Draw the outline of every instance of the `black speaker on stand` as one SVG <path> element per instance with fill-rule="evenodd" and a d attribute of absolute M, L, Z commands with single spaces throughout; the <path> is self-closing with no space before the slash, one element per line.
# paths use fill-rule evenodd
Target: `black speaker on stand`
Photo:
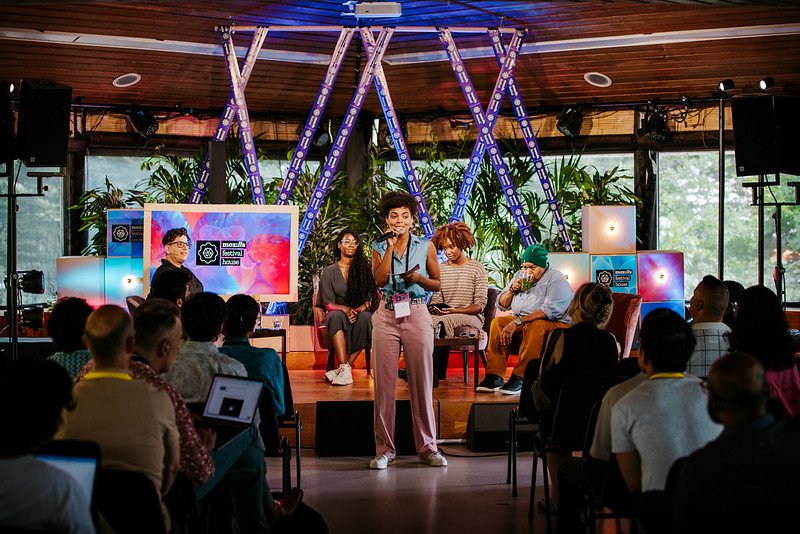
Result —
<path fill-rule="evenodd" d="M 65 166 L 66 162 L 69 136 L 69 119 L 72 94 L 72 88 L 46 80 L 22 80 L 20 88 L 16 157 L 24 162 L 27 167 L 58 166 Z"/>
<path fill-rule="evenodd" d="M 752 176 L 784 173 L 795 175 L 800 174 L 800 97 L 761 94 L 734 97 L 731 101 L 732 116 L 735 144 L 736 176 Z"/>

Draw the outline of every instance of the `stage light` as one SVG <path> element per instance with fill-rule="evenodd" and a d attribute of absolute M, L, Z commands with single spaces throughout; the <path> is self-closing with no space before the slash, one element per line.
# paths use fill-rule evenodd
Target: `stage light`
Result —
<path fill-rule="evenodd" d="M 323 148 L 328 145 L 332 143 L 333 136 L 332 133 L 332 122 L 329 118 L 327 130 L 323 130 L 317 133 L 313 141 L 313 145 L 318 148 Z"/>
<path fill-rule="evenodd" d="M 152 113 L 137 106 L 133 106 L 129 116 L 133 127 L 139 134 L 146 138 L 150 137 L 156 133 L 159 127 L 158 121 Z"/>
<path fill-rule="evenodd" d="M 727 79 L 720 81 L 718 85 L 720 91 L 722 92 L 726 92 L 732 90 L 735 86 L 734 81 L 731 79 Z"/>
<path fill-rule="evenodd" d="M 766 77 L 762 79 L 757 83 L 757 88 L 762 91 L 765 91 L 771 88 L 775 85 L 773 77 Z"/>
<path fill-rule="evenodd" d="M 557 129 L 564 135 L 571 138 L 579 136 L 581 126 L 583 119 L 583 115 L 579 108 L 571 107 L 566 109 L 558 115 L 557 122 Z"/>
<path fill-rule="evenodd" d="M 43 271 L 37 270 L 30 270 L 28 271 L 22 271 L 18 272 L 19 278 L 19 287 L 22 292 L 34 294 L 44 294 L 44 275 Z"/>
<path fill-rule="evenodd" d="M 665 112 L 656 108 L 651 108 L 646 112 L 645 117 L 642 123 L 642 131 L 645 137 L 660 142 L 668 142 L 672 140 L 673 133 L 669 129 L 667 122 L 667 117 Z"/>

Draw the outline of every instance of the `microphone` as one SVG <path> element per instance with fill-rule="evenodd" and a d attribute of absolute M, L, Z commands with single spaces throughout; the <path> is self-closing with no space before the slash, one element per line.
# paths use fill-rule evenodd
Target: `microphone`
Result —
<path fill-rule="evenodd" d="M 396 235 L 393 231 L 389 231 L 383 234 L 374 241 L 378 243 L 388 240 L 387 239 L 395 237 Z"/>

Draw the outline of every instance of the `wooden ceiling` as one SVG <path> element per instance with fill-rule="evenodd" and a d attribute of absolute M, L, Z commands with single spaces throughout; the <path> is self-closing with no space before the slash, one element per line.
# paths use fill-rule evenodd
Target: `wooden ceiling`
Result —
<path fill-rule="evenodd" d="M 753 1 L 739 0 L 607 1 L 403 1 L 400 19 L 361 20 L 374 26 L 419 27 L 419 31 L 398 31 L 391 40 L 384 59 L 384 69 L 395 106 L 400 114 L 467 114 L 465 102 L 433 27 L 441 24 L 451 28 L 524 27 L 529 31 L 515 74 L 527 106 L 555 106 L 595 102 L 607 103 L 709 97 L 721 79 L 734 79 L 737 93 L 754 92 L 755 82 L 766 75 L 775 78 L 775 93 L 800 94 L 800 15 L 796 0 Z M 260 59 L 255 66 L 245 93 L 251 114 L 304 117 L 309 111 L 339 32 L 335 31 L 284 31 L 273 26 L 340 26 L 357 24 L 354 17 L 341 14 L 349 9 L 337 0 L 276 0 L 186 1 L 120 1 L 110 2 L 22 1 L 0 6 L 0 78 L 8 80 L 43 78 L 73 87 L 73 97 L 83 104 L 120 107 L 134 104 L 153 109 L 193 108 L 214 113 L 222 109 L 230 88 L 215 25 L 272 25 L 263 52 L 278 59 Z M 463 55 L 476 55 L 465 63 L 485 106 L 499 70 L 485 33 L 456 33 L 456 42 Z M 349 102 L 359 67 L 367 60 L 353 39 L 326 112 L 340 117 Z M 585 83 L 583 74 L 592 71 L 603 72 L 613 80 L 611 87 L 599 88 Z M 131 72 L 141 73 L 142 81 L 130 88 L 115 88 L 111 82 L 116 76 Z M 375 116 L 382 112 L 373 93 L 364 107 Z M 237 32 L 236 45 L 247 47 L 250 33 Z"/>

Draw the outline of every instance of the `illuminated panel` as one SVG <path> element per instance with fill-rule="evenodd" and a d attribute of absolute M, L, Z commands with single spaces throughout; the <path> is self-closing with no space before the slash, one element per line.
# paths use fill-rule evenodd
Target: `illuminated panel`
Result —
<path fill-rule="evenodd" d="M 107 213 L 107 257 L 142 258 L 143 245 L 143 223 L 144 211 L 140 209 L 109 209 Z"/>
<path fill-rule="evenodd" d="M 634 253 L 636 249 L 636 229 L 635 206 L 583 206 L 581 210 L 582 218 L 582 247 L 584 251 L 594 254 L 615 254 Z"/>
<path fill-rule="evenodd" d="M 673 310 L 681 317 L 685 317 L 685 304 L 683 300 L 676 301 L 648 302 L 642 302 L 641 315 L 642 320 L 651 312 L 656 309 L 665 308 Z"/>
<path fill-rule="evenodd" d="M 591 255 L 591 271 L 592 281 L 610 286 L 613 292 L 633 294 L 637 294 L 637 268 L 636 255 Z"/>
<path fill-rule="evenodd" d="M 96 307 L 105 304 L 105 291 L 104 287 L 105 275 L 105 258 L 96 256 L 71 256 L 57 258 L 56 262 L 57 272 L 57 298 L 70 297 L 84 298 L 91 306 Z"/>
<path fill-rule="evenodd" d="M 565 277 L 574 291 L 578 289 L 582 284 L 592 281 L 590 256 L 588 253 L 577 252 L 573 253 L 549 253 L 548 260 L 551 267 L 561 272 Z"/>
<path fill-rule="evenodd" d="M 644 302 L 673 301 L 684 301 L 684 256 L 682 252 L 672 251 L 641 251 L 637 254 L 638 260 L 638 278 L 639 292 L 642 296 Z"/>
<path fill-rule="evenodd" d="M 125 297 L 132 295 L 143 296 L 143 258 L 105 258 L 105 300 L 106 304 L 115 304 L 125 308 L 126 304 Z"/>

